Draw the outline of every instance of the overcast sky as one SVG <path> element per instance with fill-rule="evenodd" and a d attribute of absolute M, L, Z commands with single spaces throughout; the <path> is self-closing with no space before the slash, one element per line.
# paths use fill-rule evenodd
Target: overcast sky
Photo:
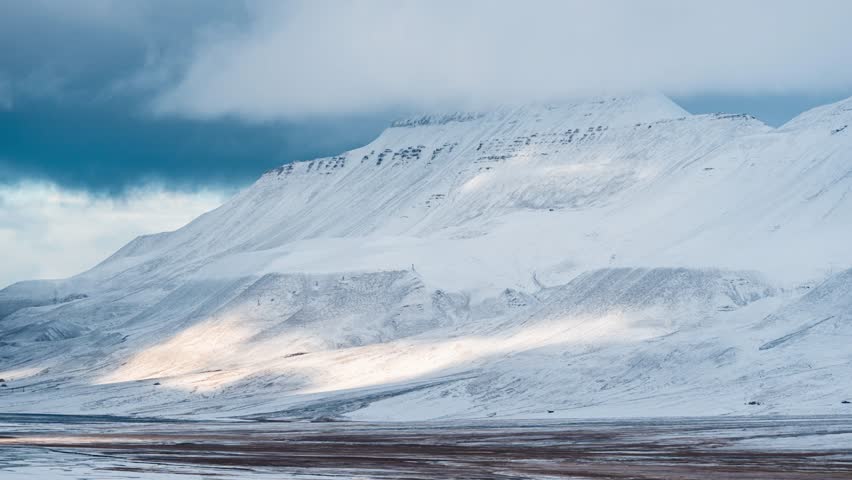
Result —
<path fill-rule="evenodd" d="M 369 141 L 392 119 L 411 112 L 484 108 L 496 104 L 651 90 L 666 93 L 692 112 L 749 112 L 776 126 L 809 107 L 852 96 L 852 28 L 852 3 L 844 0 L 778 1 L 678 1 L 674 0 L 544 1 L 418 1 L 66 0 L 0 0 L 0 251 L 11 252 L 0 266 L 0 287 L 16 280 L 70 275 L 94 264 L 137 234 L 176 228 L 244 187 L 265 170 L 289 161 L 333 154 Z"/>

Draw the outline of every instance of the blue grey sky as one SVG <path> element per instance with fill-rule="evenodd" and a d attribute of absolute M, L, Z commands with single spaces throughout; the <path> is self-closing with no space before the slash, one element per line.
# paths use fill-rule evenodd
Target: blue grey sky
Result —
<path fill-rule="evenodd" d="M 30 277 L 65 276 L 93 264 L 138 234 L 176 227 L 219 203 L 268 169 L 287 162 L 334 154 L 370 141 L 394 118 L 422 111 L 480 108 L 490 104 L 557 99 L 566 96 L 651 90 L 664 92 L 691 112 L 751 113 L 774 127 L 811 107 L 852 96 L 852 30 L 845 24 L 852 15 L 852 2 L 827 0 L 766 2 L 755 0 L 701 2 L 608 0 L 602 1 L 369 0 L 360 2 L 240 0 L 0 0 L 0 250 L 18 252 L 16 263 L 0 268 L 0 285 Z M 173 211 L 167 217 L 154 213 L 164 204 Z"/>

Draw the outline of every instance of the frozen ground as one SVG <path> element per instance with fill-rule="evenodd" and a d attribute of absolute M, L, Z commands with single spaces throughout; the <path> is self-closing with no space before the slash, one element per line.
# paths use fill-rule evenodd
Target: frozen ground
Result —
<path fill-rule="evenodd" d="M 166 420 L 5 415 L 0 416 L 0 478 L 6 479 L 191 478 L 237 478 L 482 479 L 561 478 L 700 479 L 848 479 L 852 473 L 852 417 L 764 417 L 635 419 L 558 422 L 548 420 L 396 424 L 271 422 L 170 422 Z"/>

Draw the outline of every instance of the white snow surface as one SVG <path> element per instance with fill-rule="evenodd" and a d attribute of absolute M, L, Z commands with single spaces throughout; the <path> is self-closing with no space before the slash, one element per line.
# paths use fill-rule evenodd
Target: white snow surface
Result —
<path fill-rule="evenodd" d="M 337 156 L 285 165 L 269 172 L 230 201 L 176 231 L 137 238 L 95 268 L 66 280 L 21 282 L 0 292 L 0 411 L 296 418 L 341 417 L 362 420 L 418 420 L 462 418 L 600 417 L 745 414 L 834 414 L 852 411 L 852 354 L 852 130 L 852 99 L 809 111 L 776 130 L 747 115 L 690 115 L 662 95 L 591 98 L 570 103 L 501 108 L 491 112 L 425 116 L 395 123 L 370 144 Z"/>

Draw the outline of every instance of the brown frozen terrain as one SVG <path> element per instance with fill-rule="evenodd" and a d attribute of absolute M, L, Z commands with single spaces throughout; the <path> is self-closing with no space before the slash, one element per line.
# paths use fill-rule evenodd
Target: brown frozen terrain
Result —
<path fill-rule="evenodd" d="M 65 471 L 91 478 L 113 478 L 118 472 L 131 478 L 182 474 L 241 478 L 251 476 L 283 478 L 458 479 L 570 478 L 575 479 L 852 479 L 852 417 L 718 418 L 568 422 L 486 422 L 465 424 L 398 424 L 239 422 L 142 422 L 103 418 L 94 423 L 89 419 L 42 418 L 28 419 L 13 416 L 5 419 L 6 433 L 0 441 L 0 476 L 40 472 L 47 475 L 52 468 L 65 467 Z"/>

